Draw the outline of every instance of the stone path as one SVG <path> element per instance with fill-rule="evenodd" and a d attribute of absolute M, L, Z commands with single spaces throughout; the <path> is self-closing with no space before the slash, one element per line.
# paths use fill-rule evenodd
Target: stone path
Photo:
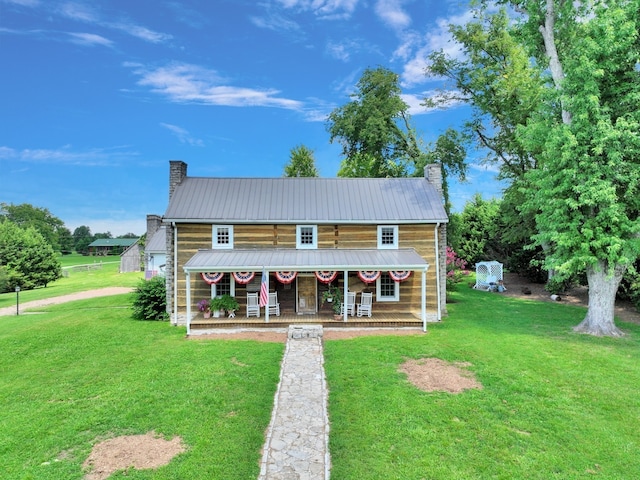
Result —
<path fill-rule="evenodd" d="M 327 393 L 322 345 L 322 325 L 290 326 L 280 377 L 280 381 L 275 397 L 271 421 L 267 431 L 267 436 L 263 451 L 259 480 L 329 480 L 330 456 L 328 446 L 329 425 L 327 410 Z"/>

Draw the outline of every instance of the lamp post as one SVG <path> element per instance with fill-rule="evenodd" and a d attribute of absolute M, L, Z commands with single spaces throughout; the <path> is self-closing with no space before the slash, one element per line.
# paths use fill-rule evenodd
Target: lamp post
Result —
<path fill-rule="evenodd" d="M 18 286 L 15 287 L 16 297 L 16 315 L 19 315 L 19 297 L 20 287 Z"/>

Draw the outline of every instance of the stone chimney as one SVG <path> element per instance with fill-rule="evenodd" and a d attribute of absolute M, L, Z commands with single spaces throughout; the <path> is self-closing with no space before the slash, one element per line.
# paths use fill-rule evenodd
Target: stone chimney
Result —
<path fill-rule="evenodd" d="M 442 174 L 442 170 L 441 165 L 436 163 L 437 164 L 429 164 L 424 167 L 424 173 L 425 179 L 437 189 L 441 196 L 443 195 Z"/>
<path fill-rule="evenodd" d="M 162 221 L 162 217 L 158 215 L 152 214 L 147 214 L 147 228 L 146 232 L 147 234 L 147 238 L 150 238 L 160 228 Z"/>
<path fill-rule="evenodd" d="M 171 160 L 170 163 L 169 193 L 169 199 L 170 201 L 177 185 L 181 183 L 183 179 L 187 176 L 187 164 L 180 160 Z"/>

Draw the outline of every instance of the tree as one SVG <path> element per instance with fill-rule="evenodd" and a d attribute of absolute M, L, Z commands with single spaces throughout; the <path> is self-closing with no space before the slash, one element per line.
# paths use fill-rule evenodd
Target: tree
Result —
<path fill-rule="evenodd" d="M 74 249 L 74 240 L 70 230 L 65 227 L 59 230 L 58 235 L 58 240 L 60 248 L 60 252 L 63 254 L 70 254 Z"/>
<path fill-rule="evenodd" d="M 338 175 L 345 177 L 402 177 L 413 171 L 423 155 L 419 147 L 415 132 L 410 123 L 409 106 L 400 98 L 399 76 L 385 68 L 379 67 L 375 69 L 366 69 L 357 85 L 357 91 L 351 95 L 352 101 L 341 107 L 336 108 L 329 116 L 327 127 L 330 134 L 330 142 L 338 141 L 342 146 L 343 161 Z"/>
<path fill-rule="evenodd" d="M 526 16 L 517 27 L 528 49 L 540 65 L 547 66 L 550 73 L 546 95 L 529 123 L 519 131 L 519 136 L 526 149 L 540 151 L 538 167 L 528 173 L 527 177 L 533 188 L 527 206 L 535 215 L 538 232 L 534 239 L 540 244 L 551 244 L 553 249 L 546 259 L 547 265 L 565 276 L 585 268 L 589 287 L 589 304 L 586 317 L 574 330 L 595 335 L 621 336 L 622 332 L 614 324 L 615 295 L 624 272 L 640 254 L 640 70 L 640 12 L 637 1 L 619 0 L 574 2 L 521 0 L 512 4 Z"/>
<path fill-rule="evenodd" d="M 14 223 L 22 228 L 34 227 L 54 249 L 56 251 L 60 251 L 60 235 L 64 235 L 64 222 L 50 213 L 49 209 L 41 208 L 26 203 L 18 205 L 3 203 L 0 206 L 0 216 Z"/>
<path fill-rule="evenodd" d="M 441 56 L 441 67 L 469 89 L 460 89 L 481 113 L 488 115 L 494 136 L 489 141 L 481 127 L 475 131 L 481 143 L 493 151 L 501 165 L 501 175 L 514 180 L 512 186 L 522 195 L 520 211 L 534 220 L 533 236 L 535 244 L 545 249 L 545 267 L 566 276 L 586 271 L 590 295 L 587 315 L 576 331 L 599 335 L 621 335 L 614 322 L 614 301 L 620 278 L 640 252 L 640 135 L 640 41 L 638 35 L 640 10 L 637 1 L 624 0 L 571 2 L 560 0 L 504 0 L 500 2 L 514 9 L 510 21 L 504 10 L 496 14 L 488 13 L 486 2 L 481 2 L 471 24 L 451 31 L 464 41 L 469 62 L 456 63 Z"/>
<path fill-rule="evenodd" d="M 314 152 L 305 146 L 303 145 L 298 145 L 291 150 L 289 163 L 284 168 L 284 177 L 319 177 L 319 172 L 315 165 Z"/>
<path fill-rule="evenodd" d="M 88 253 L 88 245 L 91 244 L 94 238 L 91 232 L 90 227 L 86 226 L 79 226 L 74 230 L 73 234 L 74 244 L 75 250 L 79 253 Z"/>
<path fill-rule="evenodd" d="M 61 277 L 61 266 L 52 247 L 34 227 L 21 228 L 12 222 L 5 221 L 0 223 L 0 264 L 3 268 L 2 274 L 5 291 L 10 291 L 19 286 L 24 289 L 29 289 L 41 286 L 46 286 L 51 282 Z"/>
<path fill-rule="evenodd" d="M 499 219 L 501 202 L 497 200 L 484 200 L 481 195 L 477 193 L 472 200 L 467 202 L 459 218 L 460 224 L 459 243 L 456 247 L 456 253 L 470 265 L 474 265 L 480 261 L 491 260 L 499 260 L 504 262 L 504 256 L 501 250 Z"/>

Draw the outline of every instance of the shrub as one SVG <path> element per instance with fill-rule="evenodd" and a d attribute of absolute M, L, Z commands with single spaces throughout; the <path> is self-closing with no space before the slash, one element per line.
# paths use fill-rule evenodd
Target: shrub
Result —
<path fill-rule="evenodd" d="M 462 281 L 463 276 L 469 275 L 469 271 L 467 269 L 467 262 L 457 256 L 456 252 L 451 247 L 447 246 L 446 249 L 446 279 L 447 289 L 451 289 L 456 284 Z"/>
<path fill-rule="evenodd" d="M 149 280 L 141 280 L 134 293 L 133 310 L 133 318 L 140 320 L 155 320 L 164 321 L 168 320 L 168 315 L 166 311 L 166 292 L 165 277 L 157 276 Z"/>

